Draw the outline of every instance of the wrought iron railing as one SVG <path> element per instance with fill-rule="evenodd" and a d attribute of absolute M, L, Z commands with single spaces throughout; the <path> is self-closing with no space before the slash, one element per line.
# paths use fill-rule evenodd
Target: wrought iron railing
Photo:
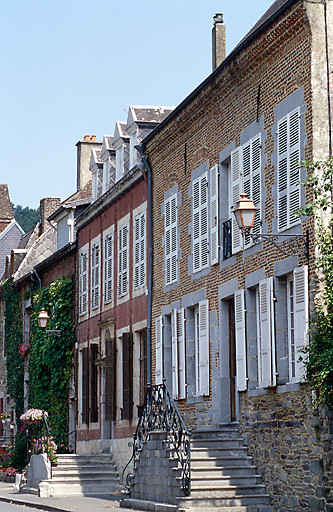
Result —
<path fill-rule="evenodd" d="M 148 438 L 151 431 L 165 431 L 175 451 L 181 466 L 182 470 L 181 488 L 185 496 L 190 495 L 190 430 L 187 429 L 181 417 L 176 405 L 169 392 L 164 381 L 162 384 L 148 387 L 141 410 L 136 430 L 133 436 L 133 442 L 128 443 L 133 449 L 131 458 L 125 467 L 122 475 L 123 485 L 129 491 L 131 490 L 133 473 L 129 471 L 125 478 L 125 474 L 131 463 L 136 467 L 143 444 Z"/>

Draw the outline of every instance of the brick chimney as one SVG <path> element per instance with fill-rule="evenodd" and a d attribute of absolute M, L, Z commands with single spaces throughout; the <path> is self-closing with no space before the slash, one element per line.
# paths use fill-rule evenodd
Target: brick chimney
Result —
<path fill-rule="evenodd" d="M 39 236 L 49 229 L 50 225 L 47 220 L 47 219 L 54 211 L 58 209 L 61 203 L 61 202 L 60 198 L 43 198 L 40 202 L 40 217 L 41 223 L 39 231 Z"/>
<path fill-rule="evenodd" d="M 102 143 L 96 141 L 96 135 L 85 135 L 83 140 L 76 142 L 77 152 L 77 190 L 84 188 L 91 178 L 90 163 L 91 153 L 92 149 L 101 149 Z"/>
<path fill-rule="evenodd" d="M 212 72 L 222 63 L 225 58 L 226 54 L 225 35 L 225 26 L 223 22 L 223 13 L 216 13 L 213 18 L 214 24 L 212 31 Z"/>

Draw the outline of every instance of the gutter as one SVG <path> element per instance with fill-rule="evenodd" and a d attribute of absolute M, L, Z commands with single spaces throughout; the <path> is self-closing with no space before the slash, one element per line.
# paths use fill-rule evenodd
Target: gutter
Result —
<path fill-rule="evenodd" d="M 152 278 L 153 272 L 153 232 L 152 209 L 152 170 L 147 157 L 144 152 L 142 145 L 136 145 L 135 147 L 138 151 L 146 169 L 147 173 L 148 197 L 148 284 L 147 315 L 147 386 L 151 384 L 152 377 L 151 373 L 151 351 L 152 313 L 152 290 L 153 282 Z"/>
<path fill-rule="evenodd" d="M 148 143 L 174 119 L 187 106 L 201 93 L 203 89 L 211 83 L 222 71 L 225 68 L 246 48 L 260 35 L 279 18 L 286 11 L 294 4 L 300 0 L 288 0 L 268 18 L 256 29 L 252 32 L 242 41 L 234 49 L 217 68 L 172 111 L 155 129 L 146 136 L 141 143 L 144 148 L 146 147 Z"/>

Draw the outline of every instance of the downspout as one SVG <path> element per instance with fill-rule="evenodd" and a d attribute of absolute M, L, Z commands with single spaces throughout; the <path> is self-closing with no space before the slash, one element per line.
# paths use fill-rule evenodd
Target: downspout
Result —
<path fill-rule="evenodd" d="M 152 215 L 152 171 L 148 159 L 145 154 L 142 145 L 136 145 L 135 147 L 138 151 L 147 172 L 148 194 L 148 277 L 148 281 L 147 318 L 147 385 L 151 384 L 152 377 L 151 373 L 151 342 L 152 320 L 152 287 L 153 279 L 152 281 L 153 261 L 153 234 L 152 230 L 153 226 Z"/>
<path fill-rule="evenodd" d="M 36 270 L 34 269 L 35 270 L 31 271 L 31 279 L 34 280 L 34 275 L 36 276 L 38 283 L 38 289 L 41 289 L 42 286 L 40 277 L 39 276 Z"/>

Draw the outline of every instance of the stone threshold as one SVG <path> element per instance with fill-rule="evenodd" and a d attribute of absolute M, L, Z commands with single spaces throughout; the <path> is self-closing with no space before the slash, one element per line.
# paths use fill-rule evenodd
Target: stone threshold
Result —
<path fill-rule="evenodd" d="M 130 498 L 123 498 L 120 502 L 120 507 L 125 508 L 141 510 L 151 512 L 174 512 L 178 511 L 178 506 L 170 504 L 150 501 Z"/>

